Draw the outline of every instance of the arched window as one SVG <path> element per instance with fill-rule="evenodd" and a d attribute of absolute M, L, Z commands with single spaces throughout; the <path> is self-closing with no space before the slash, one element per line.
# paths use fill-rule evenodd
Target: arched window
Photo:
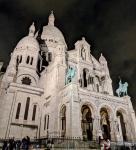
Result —
<path fill-rule="evenodd" d="M 87 70 L 85 69 L 83 69 L 83 81 L 84 85 L 83 83 L 84 87 L 87 87 Z"/>
<path fill-rule="evenodd" d="M 46 121 L 47 115 L 45 115 L 44 122 L 44 130 L 46 130 Z"/>
<path fill-rule="evenodd" d="M 62 130 L 66 130 L 66 106 L 63 106 L 62 110 L 61 111 L 61 128 Z"/>
<path fill-rule="evenodd" d="M 30 58 L 30 56 L 28 56 L 26 62 L 28 65 Z"/>
<path fill-rule="evenodd" d="M 19 119 L 20 111 L 21 107 L 21 103 L 18 103 L 16 114 L 16 119 Z"/>
<path fill-rule="evenodd" d="M 31 83 L 31 79 L 28 77 L 24 77 L 22 80 L 22 84 L 30 85 Z"/>
<path fill-rule="evenodd" d="M 34 105 L 33 108 L 32 121 L 34 121 L 36 116 L 36 113 L 37 105 Z"/>
<path fill-rule="evenodd" d="M 22 61 L 22 54 L 20 57 L 19 63 L 23 62 Z"/>
<path fill-rule="evenodd" d="M 47 130 L 49 129 L 49 115 L 45 115 L 45 116 L 44 120 L 45 118 L 44 122 L 44 130 L 48 129 Z"/>
<path fill-rule="evenodd" d="M 30 103 L 30 97 L 27 97 L 26 105 L 25 109 L 24 120 L 27 120 L 28 116 L 29 107 Z"/>
<path fill-rule="evenodd" d="M 47 125 L 47 131 L 49 128 L 49 116 L 48 114 Z"/>
<path fill-rule="evenodd" d="M 19 63 L 19 57 L 18 55 L 16 60 L 17 66 Z"/>
<path fill-rule="evenodd" d="M 33 57 L 31 57 L 31 60 L 30 65 L 34 64 L 33 63 Z"/>
<path fill-rule="evenodd" d="M 118 110 L 116 114 L 117 118 L 117 128 L 119 133 L 121 134 L 124 141 L 127 141 L 127 137 L 126 126 L 124 120 L 123 114 L 119 111 Z"/>

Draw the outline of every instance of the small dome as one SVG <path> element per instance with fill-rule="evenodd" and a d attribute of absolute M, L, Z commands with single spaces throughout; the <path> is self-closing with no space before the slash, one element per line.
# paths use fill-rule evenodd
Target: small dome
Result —
<path fill-rule="evenodd" d="M 61 31 L 56 27 L 54 25 L 55 18 L 53 12 L 51 12 L 50 16 L 49 14 L 48 25 L 44 26 L 43 29 L 42 36 L 41 34 L 41 39 L 46 40 L 44 41 L 49 41 L 47 40 L 52 41 L 55 43 L 62 44 L 66 45 L 66 43 L 63 35 Z"/>
<path fill-rule="evenodd" d="M 34 37 L 30 36 L 25 36 L 27 37 L 22 38 L 19 42 L 16 47 L 16 49 L 29 49 L 29 48 L 39 51 L 39 43 L 38 42 Z"/>
<path fill-rule="evenodd" d="M 101 52 L 101 55 L 99 59 L 99 62 L 102 63 L 106 63 L 107 62 L 105 58 L 102 54 Z"/>
<path fill-rule="evenodd" d="M 30 49 L 39 51 L 39 44 L 34 35 L 35 33 L 35 28 L 34 21 L 31 26 L 29 28 L 29 32 L 28 36 L 25 37 L 20 40 L 15 49 L 16 50 L 17 50 L 20 49 L 18 50 L 24 49 L 22 50 L 26 49 Z"/>

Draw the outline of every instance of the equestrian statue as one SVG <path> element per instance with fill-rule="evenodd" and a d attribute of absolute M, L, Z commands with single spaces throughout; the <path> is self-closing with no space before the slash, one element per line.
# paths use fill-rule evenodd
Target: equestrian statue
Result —
<path fill-rule="evenodd" d="M 116 88 L 116 92 L 119 98 L 120 97 L 121 97 L 122 94 L 124 96 L 127 95 L 128 83 L 126 82 L 123 84 L 120 78 L 119 84 L 119 88 L 117 90 Z"/>

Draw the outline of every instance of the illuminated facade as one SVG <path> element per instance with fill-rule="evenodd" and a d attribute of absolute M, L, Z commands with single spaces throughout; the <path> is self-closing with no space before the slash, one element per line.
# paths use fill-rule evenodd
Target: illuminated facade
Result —
<path fill-rule="evenodd" d="M 112 81 L 110 77 L 109 70 L 105 57 L 101 54 L 101 55 L 98 61 L 91 55 L 90 44 L 83 38 L 75 43 L 75 48 L 72 50 L 68 50 L 63 34 L 61 32 L 54 24 L 55 19 L 53 13 L 51 13 L 48 21 L 48 25 L 44 26 L 41 34 L 35 33 L 35 27 L 33 23 L 30 27 L 28 36 L 27 36 L 20 40 L 11 55 L 10 61 L 6 71 L 1 81 L 0 102 L 0 138 L 7 138 L 12 137 L 21 138 L 28 135 L 32 138 L 37 137 L 57 136 L 68 137 L 79 137 L 90 140 L 94 140 L 101 136 L 105 138 L 109 138 L 114 141 L 121 141 L 134 140 L 136 137 L 136 120 L 135 115 L 130 98 L 129 96 L 118 97 L 113 95 Z"/>

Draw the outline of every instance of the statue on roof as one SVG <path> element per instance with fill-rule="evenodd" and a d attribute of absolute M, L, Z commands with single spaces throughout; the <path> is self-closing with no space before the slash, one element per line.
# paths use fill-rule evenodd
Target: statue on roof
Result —
<path fill-rule="evenodd" d="M 122 93 L 123 96 L 127 95 L 127 93 L 128 83 L 126 82 L 123 84 L 121 80 L 120 78 L 119 85 L 118 89 L 116 89 L 116 92 L 119 98 L 120 97 Z"/>

